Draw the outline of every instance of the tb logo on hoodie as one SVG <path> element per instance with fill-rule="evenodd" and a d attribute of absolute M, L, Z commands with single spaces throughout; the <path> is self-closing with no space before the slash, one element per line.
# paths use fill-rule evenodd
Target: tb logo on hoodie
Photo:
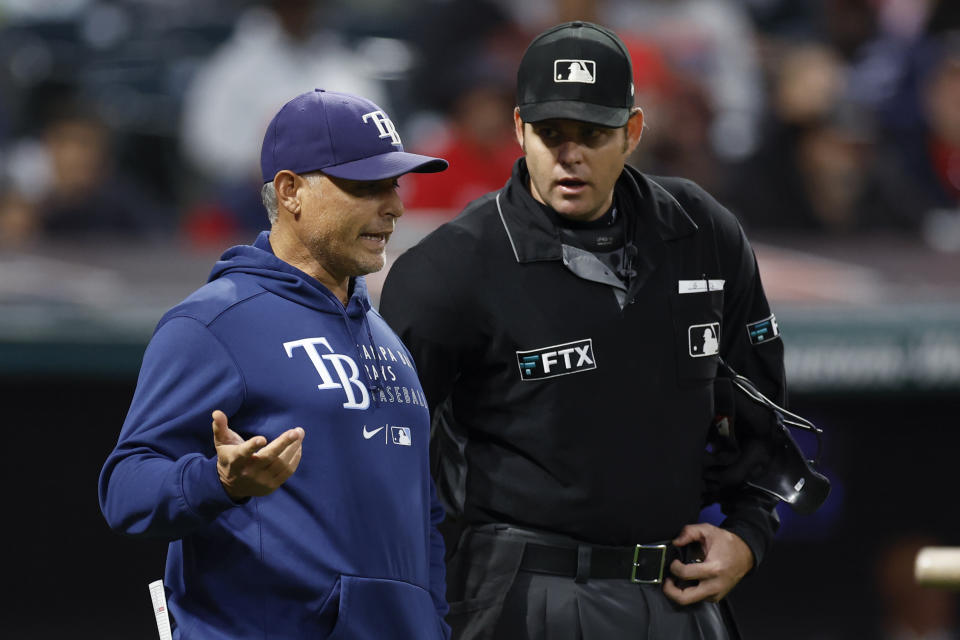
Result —
<path fill-rule="evenodd" d="M 321 378 L 322 384 L 317 385 L 320 390 L 342 388 L 346 396 L 347 402 L 343 403 L 343 407 L 349 409 L 366 410 L 369 406 L 369 396 L 366 386 L 358 380 L 360 372 L 357 364 L 352 358 L 334 351 L 325 337 L 313 337 L 287 342 L 283 345 L 289 358 L 293 358 L 293 353 L 296 348 L 303 348 Z M 326 362 L 330 363 L 339 381 L 335 381 L 328 368 Z M 320 353 L 316 345 L 322 345 L 330 353 Z"/>

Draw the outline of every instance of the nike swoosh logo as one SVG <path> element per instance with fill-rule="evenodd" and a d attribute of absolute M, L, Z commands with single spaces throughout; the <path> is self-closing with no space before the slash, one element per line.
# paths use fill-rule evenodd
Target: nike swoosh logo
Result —
<path fill-rule="evenodd" d="M 382 426 L 372 431 L 368 431 L 366 425 L 363 428 L 363 436 L 365 439 L 369 439 L 385 428 Z"/>

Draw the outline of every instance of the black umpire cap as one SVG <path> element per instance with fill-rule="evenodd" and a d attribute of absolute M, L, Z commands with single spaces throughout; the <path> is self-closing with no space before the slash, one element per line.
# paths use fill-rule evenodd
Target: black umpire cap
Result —
<path fill-rule="evenodd" d="M 555 26 L 536 37 L 526 50 L 519 66 L 517 84 L 517 102 L 521 119 L 526 122 L 535 122 L 553 118 L 571 119 L 609 127 L 619 127 L 626 124 L 634 104 L 634 91 L 631 59 L 626 47 L 617 35 L 608 29 L 590 22 L 574 21 Z"/>

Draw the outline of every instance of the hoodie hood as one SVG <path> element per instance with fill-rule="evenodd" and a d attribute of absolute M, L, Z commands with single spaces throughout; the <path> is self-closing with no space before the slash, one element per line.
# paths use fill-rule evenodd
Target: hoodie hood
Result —
<path fill-rule="evenodd" d="M 326 287 L 315 278 L 285 262 L 274 254 L 269 240 L 270 231 L 262 231 L 252 245 L 240 245 L 228 249 L 214 266 L 208 279 L 208 283 L 235 273 L 249 274 L 255 277 L 260 286 L 274 294 L 322 312 L 339 314 L 344 312 L 353 319 L 363 317 L 371 308 L 367 287 L 363 276 L 352 278 L 351 295 L 345 310 L 339 299 Z"/>

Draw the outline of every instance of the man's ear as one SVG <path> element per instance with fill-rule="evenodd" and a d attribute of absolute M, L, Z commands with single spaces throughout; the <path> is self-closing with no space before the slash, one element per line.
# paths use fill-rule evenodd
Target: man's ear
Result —
<path fill-rule="evenodd" d="M 299 195 L 299 190 L 302 178 L 296 174 L 288 170 L 283 170 L 276 174 L 273 182 L 275 191 L 277 195 L 278 206 L 294 214 L 299 214 L 301 205 Z"/>
<path fill-rule="evenodd" d="M 640 141 L 642 135 L 644 124 L 644 118 L 642 110 L 638 107 L 634 107 L 628 120 L 627 125 L 627 146 L 626 153 L 628 155 L 634 151 Z"/>
<path fill-rule="evenodd" d="M 525 152 L 524 145 L 524 123 L 519 114 L 519 107 L 515 107 L 514 113 L 515 131 L 516 138 L 519 145 Z"/>

